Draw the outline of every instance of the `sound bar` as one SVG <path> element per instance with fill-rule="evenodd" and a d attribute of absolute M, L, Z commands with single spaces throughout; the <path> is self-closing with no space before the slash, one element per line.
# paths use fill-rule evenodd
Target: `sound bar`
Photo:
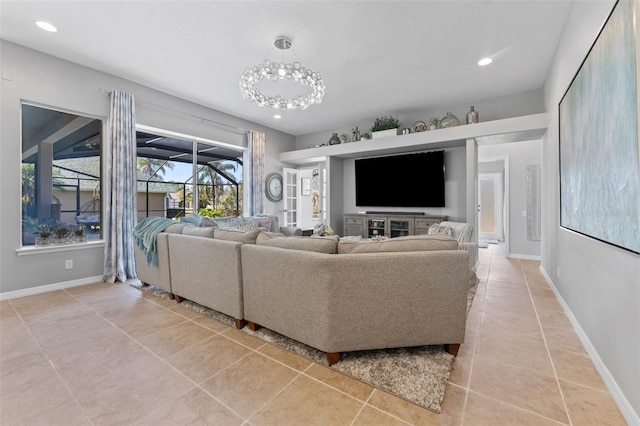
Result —
<path fill-rule="evenodd" d="M 370 214 L 391 215 L 425 215 L 425 213 L 423 212 L 406 212 L 386 211 L 366 211 L 366 214 Z"/>

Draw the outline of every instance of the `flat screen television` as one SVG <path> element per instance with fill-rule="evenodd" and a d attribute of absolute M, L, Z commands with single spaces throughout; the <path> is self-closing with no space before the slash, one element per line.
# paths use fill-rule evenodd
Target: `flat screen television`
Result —
<path fill-rule="evenodd" d="M 356 206 L 382 207 L 445 207 L 445 176 L 444 151 L 431 151 L 427 152 L 361 159 L 355 161 Z"/>

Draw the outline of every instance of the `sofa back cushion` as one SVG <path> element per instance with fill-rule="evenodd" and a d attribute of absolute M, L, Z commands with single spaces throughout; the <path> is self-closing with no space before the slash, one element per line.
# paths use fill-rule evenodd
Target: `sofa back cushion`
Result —
<path fill-rule="evenodd" d="M 229 229 L 224 229 L 219 227 L 217 228 L 211 228 L 215 239 L 231 241 L 239 242 L 245 244 L 255 244 L 257 238 L 259 234 L 266 230 L 263 228 L 259 228 L 245 232 L 245 231 Z"/>
<path fill-rule="evenodd" d="M 187 223 L 176 223 L 168 226 L 163 232 L 167 233 L 176 234 L 180 234 L 182 233 L 184 228 L 188 226 L 191 226 Z"/>
<path fill-rule="evenodd" d="M 341 239 L 338 245 L 338 254 L 357 253 L 397 252 L 418 251 L 445 250 L 457 250 L 457 241 L 451 237 L 444 235 L 416 235 L 380 240 L 349 240 Z"/>
<path fill-rule="evenodd" d="M 211 227 L 200 227 L 193 225 L 188 225 L 183 229 L 182 234 L 185 235 L 195 236 L 207 238 L 214 238 L 214 232 L 215 228 Z"/>
<path fill-rule="evenodd" d="M 339 238 L 336 236 L 312 237 L 292 236 L 284 236 L 278 233 L 265 232 L 258 235 L 256 242 L 257 245 L 261 245 L 281 248 L 295 250 L 307 251 L 330 254 L 336 254 L 338 245 Z"/>

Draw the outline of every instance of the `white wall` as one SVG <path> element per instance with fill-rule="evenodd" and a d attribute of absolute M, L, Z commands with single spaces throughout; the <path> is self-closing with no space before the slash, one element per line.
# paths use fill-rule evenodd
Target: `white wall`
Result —
<path fill-rule="evenodd" d="M 585 340 L 587 349 L 630 425 L 640 424 L 640 331 L 640 256 L 572 232 L 559 227 L 559 143 L 558 104 L 591 46 L 614 4 L 614 0 L 593 2 L 574 2 L 544 87 L 545 102 L 550 118 L 548 130 L 543 140 L 543 171 L 542 268 L 550 278 L 576 322 L 579 333 Z"/>
<path fill-rule="evenodd" d="M 526 167 L 529 165 L 542 164 L 541 140 L 479 146 L 478 151 L 479 162 L 499 157 L 509 157 L 509 190 L 508 227 L 507 232 L 509 239 L 509 251 L 508 256 L 523 258 L 539 258 L 541 253 L 541 246 L 540 241 L 528 241 L 527 236 L 527 217 L 521 214 L 527 209 L 526 194 Z"/>
<path fill-rule="evenodd" d="M 422 212 L 433 215 L 448 215 L 451 221 L 466 222 L 466 209 L 467 205 L 466 196 L 466 147 L 445 149 L 445 208 L 405 208 L 383 207 L 363 207 L 355 205 L 355 159 L 344 159 L 343 192 L 343 214 L 356 213 L 368 210 L 397 212 Z M 414 186 L 416 191 L 424 190 L 425 182 L 406 182 L 406 184 Z M 390 171 L 395 174 L 398 184 L 402 184 L 402 170 Z"/>
<path fill-rule="evenodd" d="M 27 101 L 106 119 L 110 100 L 102 90 L 120 89 L 135 94 L 137 121 L 141 124 L 243 146 L 244 140 L 243 133 L 222 130 L 205 123 L 196 116 L 238 128 L 260 130 L 267 134 L 265 174 L 281 170 L 282 165 L 278 159 L 279 152 L 293 150 L 296 142 L 292 136 L 207 108 L 194 104 L 111 75 L 62 60 L 1 40 L 1 63 L 3 77 L 0 88 L 1 92 L 0 167 L 0 184 L 2 204 L 0 223 L 0 294 L 45 285 L 76 281 L 103 275 L 103 250 L 101 246 L 72 251 L 65 250 L 18 257 L 16 250 L 20 247 L 21 201 L 20 197 L 21 187 L 21 101 Z M 267 214 L 282 211 L 282 203 L 265 202 Z M 64 269 L 65 259 L 74 259 L 74 269 Z M 12 78 L 4 79 L 10 73 Z"/>

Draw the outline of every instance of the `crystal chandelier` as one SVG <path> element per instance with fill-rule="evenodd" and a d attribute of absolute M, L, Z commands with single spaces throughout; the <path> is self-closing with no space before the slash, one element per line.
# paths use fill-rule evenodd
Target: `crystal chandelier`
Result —
<path fill-rule="evenodd" d="M 262 107 L 269 107 L 282 110 L 305 109 L 313 104 L 320 104 L 325 92 L 325 85 L 319 73 L 302 66 L 298 60 L 292 63 L 274 62 L 266 59 L 263 63 L 246 69 L 240 79 L 240 89 L 244 98 Z M 276 82 L 283 79 L 291 80 L 305 87 L 310 87 L 311 93 L 307 95 L 300 95 L 296 97 L 288 98 L 278 95 L 273 96 L 265 94 L 255 87 L 256 83 L 265 80 Z M 278 36 L 273 44 L 282 51 L 291 48 L 291 40 L 283 36 Z"/>

